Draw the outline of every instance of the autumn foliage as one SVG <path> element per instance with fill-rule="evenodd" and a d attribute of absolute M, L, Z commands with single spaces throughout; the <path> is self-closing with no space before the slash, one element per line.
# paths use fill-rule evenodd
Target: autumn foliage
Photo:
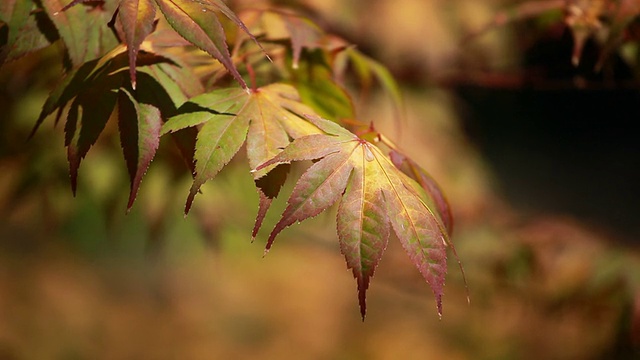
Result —
<path fill-rule="evenodd" d="M 341 250 L 357 282 L 361 314 L 365 317 L 367 288 L 392 234 L 399 240 L 411 260 L 435 294 L 438 313 L 442 314 L 442 298 L 448 248 L 454 249 L 451 241 L 452 219 L 446 200 L 431 177 L 373 126 L 373 121 L 358 119 L 353 96 L 377 81 L 398 109 L 402 109 L 398 87 L 386 69 L 342 39 L 326 33 L 308 19 L 283 8 L 242 10 L 236 14 L 222 0 L 77 0 L 70 2 L 59 0 L 7 0 L 0 5 L 0 30 L 4 31 L 0 62 L 20 61 L 21 56 L 48 46 L 61 46 L 66 72 L 45 103 L 31 135 L 46 121 L 63 122 L 72 191 L 77 192 L 79 167 L 110 121 L 118 125 L 122 150 L 130 180 L 129 209 L 133 206 L 138 190 L 163 138 L 170 137 L 182 155 L 194 179 L 184 207 L 187 214 L 203 184 L 216 176 L 244 146 L 260 201 L 252 236 L 256 237 L 273 199 L 278 196 L 292 163 L 305 160 L 315 161 L 297 181 L 284 212 L 267 239 L 266 250 L 271 248 L 277 235 L 286 227 L 317 215 L 338 202 L 337 231 Z"/>

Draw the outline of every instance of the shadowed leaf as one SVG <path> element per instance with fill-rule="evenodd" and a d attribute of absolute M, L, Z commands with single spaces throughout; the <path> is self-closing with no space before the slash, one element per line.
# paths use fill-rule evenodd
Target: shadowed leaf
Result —
<path fill-rule="evenodd" d="M 25 28 L 29 20 L 31 11 L 34 6 L 32 0 L 23 0 L 19 1 L 15 0 L 6 0 L 0 4 L 0 24 L 5 23 L 8 28 L 7 31 L 8 31 L 6 43 L 0 43 L 0 66 L 8 58 L 16 46 L 19 46 L 19 37 L 24 36 Z"/>
<path fill-rule="evenodd" d="M 148 167 L 154 157 L 159 145 L 160 131 L 162 123 L 160 111 L 159 109 L 151 105 L 140 103 L 125 89 L 121 89 L 118 94 L 118 121 L 121 144 L 129 173 L 131 185 L 130 195 L 126 209 L 130 210 L 136 197 L 142 178 Z"/>
<path fill-rule="evenodd" d="M 362 53 L 353 47 L 347 47 L 342 51 L 338 52 L 334 59 L 332 64 L 334 75 L 338 83 L 343 84 L 348 69 L 348 65 L 351 64 L 361 83 L 363 93 L 366 94 L 373 85 L 374 79 L 378 82 L 387 95 L 393 103 L 396 117 L 404 122 L 404 107 L 400 88 L 388 69 L 378 62 Z"/>
<path fill-rule="evenodd" d="M 103 130 L 114 109 L 117 97 L 116 93 L 110 90 L 109 84 L 103 84 L 103 87 L 90 88 L 76 97 L 72 102 L 65 127 L 65 144 L 68 150 L 67 152 L 70 169 L 70 173 L 72 190 L 75 196 L 77 186 L 77 181 L 78 169 L 82 160 L 86 155 L 91 147 L 95 144 L 100 134 Z"/>
<path fill-rule="evenodd" d="M 327 62 L 324 54 L 320 50 L 306 53 L 305 61 L 301 62 L 298 68 L 292 72 L 293 76 L 293 80 L 301 96 L 305 103 L 310 104 L 322 116 L 332 119 L 351 119 L 355 117 L 353 104 L 349 95 L 340 85 L 336 83 L 332 70 Z"/>
<path fill-rule="evenodd" d="M 107 26 L 115 10 L 116 1 L 107 1 L 97 5 L 92 2 L 86 4 L 82 1 L 76 1 L 69 3 L 63 0 L 42 0 L 42 4 L 48 14 L 52 14 L 50 17 L 64 43 L 73 67 L 78 67 L 87 61 L 97 58 L 105 54 L 117 45 L 117 40 L 114 34 Z"/>

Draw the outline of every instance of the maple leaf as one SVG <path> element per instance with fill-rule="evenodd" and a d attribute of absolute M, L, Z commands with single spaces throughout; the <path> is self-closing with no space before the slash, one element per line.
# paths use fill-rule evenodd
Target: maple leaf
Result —
<path fill-rule="evenodd" d="M 321 132 L 299 115 L 314 111 L 300 102 L 296 89 L 288 85 L 276 83 L 248 92 L 239 88 L 228 88 L 216 90 L 193 98 L 179 109 L 180 114 L 169 119 L 163 126 L 162 134 L 170 133 L 187 128 L 201 125 L 196 142 L 195 159 L 196 163 L 193 183 L 185 207 L 185 213 L 189 212 L 195 196 L 203 184 L 214 177 L 234 156 L 245 142 L 249 164 L 253 168 L 273 157 L 289 144 L 290 139 Z M 260 223 L 272 198 L 276 196 L 284 175 L 280 174 L 255 182 L 261 193 L 261 205 L 256 224 Z M 270 168 L 253 174 L 256 181 L 266 175 Z"/>
<path fill-rule="evenodd" d="M 72 192 L 76 193 L 78 171 L 82 160 L 96 142 L 111 118 L 117 118 L 123 152 L 130 176 L 131 188 L 127 209 L 131 208 L 143 176 L 155 154 L 158 147 L 162 120 L 176 113 L 176 109 L 186 98 L 178 85 L 165 70 L 170 69 L 168 59 L 146 52 L 138 61 L 140 65 L 138 77 L 139 88 L 136 92 L 131 89 L 125 75 L 127 66 L 126 46 L 120 45 L 101 58 L 90 61 L 78 68 L 69 72 L 66 78 L 54 89 L 45 103 L 32 132 L 31 137 L 47 117 L 56 112 L 56 123 L 60 118 L 65 118 L 65 142 L 69 164 Z M 188 137 L 178 140 L 188 140 Z"/>
<path fill-rule="evenodd" d="M 258 166 L 255 171 L 278 164 L 302 160 L 318 160 L 300 178 L 294 188 L 279 222 L 275 226 L 268 239 L 265 252 L 270 249 L 277 235 L 288 226 L 319 214 L 341 198 L 337 216 L 337 230 L 341 250 L 357 282 L 362 319 L 366 314 L 366 290 L 387 244 L 390 233 L 394 232 L 413 263 L 434 292 L 438 313 L 442 315 L 442 296 L 446 270 L 446 248 L 452 246 L 445 227 L 436 209 L 428 205 L 427 196 L 415 182 L 399 170 L 379 148 L 351 133 L 333 122 L 310 115 L 309 120 L 325 132 L 296 139 L 280 153 L 270 160 Z"/>

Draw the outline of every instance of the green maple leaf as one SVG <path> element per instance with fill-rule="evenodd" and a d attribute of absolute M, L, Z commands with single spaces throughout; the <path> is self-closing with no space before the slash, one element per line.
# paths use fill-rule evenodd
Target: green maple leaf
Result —
<path fill-rule="evenodd" d="M 162 130 L 163 134 L 201 125 L 196 142 L 194 181 L 186 202 L 185 213 L 189 212 L 193 201 L 201 186 L 216 175 L 234 156 L 246 141 L 247 153 L 249 165 L 253 168 L 273 157 L 290 143 L 290 139 L 321 132 L 315 127 L 299 115 L 313 113 L 312 109 L 301 103 L 297 91 L 289 85 L 276 83 L 249 92 L 240 88 L 228 88 L 216 90 L 195 97 L 178 109 L 180 115 L 174 116 L 165 123 Z M 253 174 L 261 196 L 261 204 L 256 225 L 255 235 L 271 200 L 275 197 L 284 180 L 282 168 L 272 174 L 266 175 L 273 166 Z"/>
<path fill-rule="evenodd" d="M 366 290 L 386 247 L 390 233 L 394 232 L 412 261 L 435 294 L 438 313 L 442 314 L 442 296 L 446 270 L 446 248 L 451 246 L 446 227 L 436 209 L 430 205 L 429 197 L 418 184 L 401 172 L 379 148 L 353 134 L 334 123 L 315 117 L 308 118 L 325 133 L 302 137 L 295 140 L 274 158 L 258 166 L 255 170 L 260 171 L 266 167 L 302 160 L 318 160 L 299 179 L 288 201 L 288 205 L 269 236 L 265 252 L 270 249 L 277 235 L 285 228 L 295 223 L 317 215 L 341 198 L 337 216 L 337 229 L 341 250 L 357 282 L 361 313 L 364 319 L 366 311 Z"/>

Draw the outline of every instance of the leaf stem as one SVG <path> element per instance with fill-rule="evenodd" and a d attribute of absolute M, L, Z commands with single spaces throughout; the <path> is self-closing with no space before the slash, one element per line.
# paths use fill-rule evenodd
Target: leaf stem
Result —
<path fill-rule="evenodd" d="M 248 60 L 245 60 L 245 65 L 247 69 L 250 79 L 251 92 L 256 92 L 257 90 L 256 77 L 255 70 L 254 70 L 252 65 L 251 64 Z"/>

